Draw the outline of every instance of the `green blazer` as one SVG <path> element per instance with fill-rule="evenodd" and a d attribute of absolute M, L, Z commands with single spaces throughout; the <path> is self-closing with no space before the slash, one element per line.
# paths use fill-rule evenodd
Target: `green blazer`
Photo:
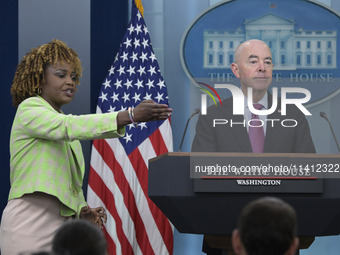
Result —
<path fill-rule="evenodd" d="M 59 113 L 46 101 L 38 95 L 24 100 L 18 107 L 12 128 L 10 140 L 10 152 L 11 156 L 10 163 L 10 177 L 11 187 L 8 200 L 20 197 L 25 194 L 36 192 L 43 192 L 55 196 L 60 200 L 62 204 L 60 212 L 62 216 L 66 216 L 79 215 L 81 208 L 86 205 L 82 189 L 83 178 L 85 170 L 84 161 L 81 145 L 78 140 L 121 137 L 125 134 L 125 128 L 117 130 L 117 113 L 93 114 L 76 116 Z"/>

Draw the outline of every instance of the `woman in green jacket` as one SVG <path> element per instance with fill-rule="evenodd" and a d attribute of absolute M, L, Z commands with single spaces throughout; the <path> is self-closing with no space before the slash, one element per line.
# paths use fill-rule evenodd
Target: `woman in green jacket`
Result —
<path fill-rule="evenodd" d="M 81 63 L 76 52 L 61 41 L 55 40 L 31 50 L 24 56 L 17 68 L 11 89 L 13 103 L 18 109 L 13 123 L 10 140 L 11 168 L 10 176 L 11 186 L 8 203 L 3 213 L 1 224 L 1 255 L 11 255 L 29 251 L 50 250 L 52 239 L 56 231 L 62 223 L 73 218 L 84 218 L 101 227 L 106 220 L 106 214 L 104 208 L 89 208 L 84 198 L 82 187 L 85 168 L 81 146 L 79 140 L 122 137 L 125 133 L 125 125 L 135 122 L 142 122 L 165 119 L 171 115 L 172 110 L 166 105 L 156 103 L 150 100 L 144 101 L 132 110 L 101 114 L 93 114 L 77 116 L 63 114 L 61 107 L 65 104 L 71 102 L 77 89 L 82 71 Z"/>

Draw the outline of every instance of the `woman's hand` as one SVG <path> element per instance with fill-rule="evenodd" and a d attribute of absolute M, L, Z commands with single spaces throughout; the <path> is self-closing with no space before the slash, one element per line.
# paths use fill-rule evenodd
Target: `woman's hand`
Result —
<path fill-rule="evenodd" d="M 118 128 L 120 128 L 132 122 L 145 122 L 159 120 L 164 120 L 171 116 L 172 114 L 172 109 L 167 106 L 169 105 L 163 104 L 159 104 L 155 102 L 152 100 L 144 100 L 129 113 L 129 110 L 119 112 L 117 118 Z"/>
<path fill-rule="evenodd" d="M 168 118 L 172 113 L 172 109 L 167 106 L 169 105 L 163 104 L 158 104 L 152 100 L 144 100 L 137 106 L 133 109 L 134 121 L 137 122 L 144 122 L 158 120 L 163 120 Z"/>
<path fill-rule="evenodd" d="M 101 228 L 102 228 L 104 223 L 106 223 L 107 220 L 107 216 L 103 207 L 91 208 L 87 206 L 82 208 L 80 214 L 80 218 L 82 218 L 87 220 Z"/>

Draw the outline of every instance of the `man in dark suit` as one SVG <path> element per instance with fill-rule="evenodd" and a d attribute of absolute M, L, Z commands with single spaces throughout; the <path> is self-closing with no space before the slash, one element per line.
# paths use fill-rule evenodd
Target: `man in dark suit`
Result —
<path fill-rule="evenodd" d="M 196 133 L 192 147 L 192 151 L 213 152 L 252 152 L 252 149 L 247 128 L 247 123 L 244 119 L 244 115 L 233 115 L 233 99 L 229 98 L 222 101 L 222 106 L 212 106 L 208 108 L 207 115 L 200 115 L 199 119 L 196 126 Z M 276 111 L 267 116 L 267 125 L 265 134 L 264 147 L 263 152 L 280 153 L 315 153 L 314 145 L 310 135 L 310 131 L 308 123 L 302 112 L 295 105 L 287 105 L 287 116 L 282 116 L 280 112 L 281 107 L 279 103 Z M 227 120 L 228 124 L 217 124 L 213 128 L 214 119 Z M 268 92 L 268 104 L 270 105 L 272 102 L 270 94 Z M 285 119 L 294 120 L 297 122 L 287 121 L 282 123 Z M 296 125 L 296 127 L 286 127 Z"/>
<path fill-rule="evenodd" d="M 248 88 L 252 88 L 252 93 L 253 103 L 261 103 L 263 106 L 263 110 L 269 109 L 272 103 L 272 96 L 267 90 L 271 83 L 273 66 L 271 52 L 269 48 L 263 41 L 257 40 L 250 40 L 242 43 L 235 51 L 235 63 L 231 64 L 231 68 L 235 76 L 240 79 L 241 85 L 241 89 L 245 97 L 244 115 L 233 115 L 233 98 L 229 98 L 223 101 L 221 105 L 209 107 L 206 115 L 200 115 L 196 128 L 196 134 L 192 146 L 192 151 L 217 152 L 252 152 L 251 142 L 248 134 L 249 130 L 248 124 L 251 119 L 251 113 L 247 106 Z M 258 126 L 264 129 L 265 138 L 263 152 L 292 153 L 314 153 L 315 149 L 310 135 L 310 131 L 308 123 L 303 113 L 295 105 L 287 104 L 287 113 L 284 117 L 281 112 L 281 107 L 280 100 L 278 100 L 278 105 L 273 113 L 267 116 L 260 116 L 261 122 L 254 122 L 252 126 Z M 219 119 L 227 120 L 228 124 L 216 124 L 214 128 L 214 120 Z"/>
<path fill-rule="evenodd" d="M 241 87 L 244 97 L 244 115 L 233 115 L 233 98 L 229 98 L 223 101 L 221 105 L 209 107 L 206 115 L 200 115 L 196 127 L 196 134 L 192 146 L 192 152 L 249 152 L 260 153 L 264 152 L 281 153 L 315 153 L 315 149 L 311 137 L 308 123 L 304 115 L 299 108 L 294 105 L 287 105 L 286 115 L 282 116 L 280 101 L 274 112 L 268 116 L 259 114 L 255 119 L 247 104 L 247 98 L 251 97 L 253 103 L 259 105 L 261 110 L 271 109 L 272 97 L 267 90 L 272 81 L 272 75 L 273 65 L 271 52 L 269 48 L 263 41 L 257 40 L 248 40 L 239 45 L 235 51 L 235 62 L 230 66 L 236 78 L 240 79 Z M 204 242 L 203 251 L 209 254 L 221 254 L 220 250 L 211 249 Z M 258 131 L 258 135 L 251 135 L 254 129 Z M 248 88 L 252 88 L 252 94 L 248 96 Z M 256 136 L 262 138 L 256 140 Z M 215 121 L 219 119 L 224 121 Z"/>

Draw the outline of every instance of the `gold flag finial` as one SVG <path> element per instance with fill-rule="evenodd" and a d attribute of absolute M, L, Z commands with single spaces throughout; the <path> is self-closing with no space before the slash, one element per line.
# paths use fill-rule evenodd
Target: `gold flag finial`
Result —
<path fill-rule="evenodd" d="M 140 0 L 135 0 L 136 5 L 143 17 L 144 8 L 143 10 L 143 8 L 142 1 Z"/>

